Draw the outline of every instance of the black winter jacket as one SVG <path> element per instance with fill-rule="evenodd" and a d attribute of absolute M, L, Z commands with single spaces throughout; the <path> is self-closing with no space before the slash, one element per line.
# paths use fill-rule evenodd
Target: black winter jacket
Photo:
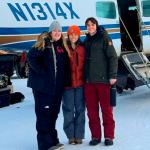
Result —
<path fill-rule="evenodd" d="M 118 62 L 117 55 L 111 40 L 108 36 L 107 32 L 102 28 L 97 29 L 97 33 L 91 37 L 88 33 L 85 39 L 84 44 L 86 52 L 85 72 L 85 79 L 87 83 L 109 83 L 109 79 L 115 79 L 117 75 L 117 70 Z"/>
<path fill-rule="evenodd" d="M 57 63 L 56 64 L 57 68 L 57 72 L 55 76 L 54 58 L 51 45 L 46 46 L 44 50 L 39 50 L 35 48 L 32 48 L 29 52 L 27 56 L 27 58 L 29 66 L 29 74 L 28 79 L 27 86 L 32 88 L 32 89 L 40 92 L 52 94 L 56 94 L 56 92 L 62 92 L 64 86 L 70 86 L 71 82 L 71 76 L 69 73 L 68 69 L 70 69 L 69 58 L 66 51 L 65 50 L 60 41 L 59 42 L 55 42 L 53 43 L 55 51 Z"/>

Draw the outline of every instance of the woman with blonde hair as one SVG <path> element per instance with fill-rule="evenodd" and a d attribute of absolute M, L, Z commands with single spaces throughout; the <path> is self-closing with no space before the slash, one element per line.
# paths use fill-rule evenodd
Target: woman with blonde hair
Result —
<path fill-rule="evenodd" d="M 64 47 L 62 35 L 62 29 L 60 25 L 57 21 L 53 21 L 49 28 L 49 32 L 44 32 L 38 37 L 37 41 L 28 54 L 27 59 L 28 57 L 29 68 L 28 87 L 32 88 L 35 101 L 36 124 L 37 133 L 38 149 L 41 150 L 52 150 L 63 149 L 63 144 L 60 144 L 59 141 L 56 128 L 56 122 L 60 108 L 61 101 L 64 88 L 65 85 L 69 85 L 69 74 L 66 72 L 69 67 L 69 58 L 66 50 Z"/>

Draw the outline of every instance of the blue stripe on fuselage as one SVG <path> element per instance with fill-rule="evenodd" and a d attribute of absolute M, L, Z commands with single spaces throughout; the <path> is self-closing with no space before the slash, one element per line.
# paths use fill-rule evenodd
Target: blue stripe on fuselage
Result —
<path fill-rule="evenodd" d="M 19 28 L 10 28 L 0 27 L 0 33 L 1 37 L 3 35 L 7 36 L 5 35 L 17 35 L 22 34 L 27 35 L 25 34 L 30 34 L 34 35 L 35 34 L 39 34 L 43 32 L 44 31 L 48 31 L 48 27 L 31 27 L 23 28 L 25 27 Z M 118 24 L 106 24 L 102 25 L 105 29 L 117 29 L 121 26 Z M 68 26 L 64 26 L 63 28 L 63 32 L 66 32 L 68 28 Z M 79 26 L 81 30 L 82 32 L 82 30 L 86 30 L 86 27 L 84 26 Z M 144 22 L 144 25 L 150 25 L 150 22 Z"/>
<path fill-rule="evenodd" d="M 11 50 L 9 51 L 13 50 L 11 51 L 16 50 L 26 51 L 27 49 L 27 52 L 30 48 L 31 50 L 31 48 L 35 42 L 36 41 L 29 41 L 25 42 L 21 42 L 12 44 L 4 45 L 0 45 L 0 49 L 1 48 L 5 50 L 6 49 L 7 50 Z"/>
<path fill-rule="evenodd" d="M 25 34 L 23 35 L 30 34 L 34 34 L 32 35 L 42 33 L 44 31 L 48 31 L 48 27 L 39 27 L 41 28 L 37 27 L 32 27 L 34 28 L 0 28 L 0 33 L 1 37 L 3 35 L 16 35 Z"/>
<path fill-rule="evenodd" d="M 26 28 L 0 28 L 0 35 L 12 35 L 27 34 L 38 34 L 43 32 L 44 31 L 48 31 L 48 27 L 30 27 Z M 103 27 L 107 29 L 114 28 L 119 28 L 119 24 L 110 24 L 108 25 L 103 25 Z M 63 32 L 66 32 L 68 30 L 68 26 L 64 26 L 66 27 L 63 27 Z M 81 30 L 86 30 L 86 27 L 84 26 L 79 26 Z"/>

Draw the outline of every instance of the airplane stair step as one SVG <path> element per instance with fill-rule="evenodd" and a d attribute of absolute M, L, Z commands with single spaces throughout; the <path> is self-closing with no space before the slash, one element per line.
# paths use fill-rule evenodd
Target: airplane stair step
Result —
<path fill-rule="evenodd" d="M 123 54 L 122 57 L 122 59 L 125 64 L 125 65 L 132 75 L 138 80 L 140 80 L 150 88 L 150 62 L 146 56 L 147 55 L 145 55 L 142 53 L 126 53 L 128 54 Z"/>

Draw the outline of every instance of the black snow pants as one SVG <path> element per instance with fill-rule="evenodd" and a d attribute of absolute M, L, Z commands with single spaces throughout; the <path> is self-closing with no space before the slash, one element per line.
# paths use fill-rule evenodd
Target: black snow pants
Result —
<path fill-rule="evenodd" d="M 59 140 L 57 134 L 56 126 L 56 122 L 60 108 L 62 96 L 62 92 L 57 93 L 54 95 L 47 94 L 37 91 L 33 90 L 33 93 L 35 101 L 35 105 L 36 121 L 37 138 L 38 146 L 39 150 L 46 150 L 51 147 L 58 144 L 59 142 Z"/>

